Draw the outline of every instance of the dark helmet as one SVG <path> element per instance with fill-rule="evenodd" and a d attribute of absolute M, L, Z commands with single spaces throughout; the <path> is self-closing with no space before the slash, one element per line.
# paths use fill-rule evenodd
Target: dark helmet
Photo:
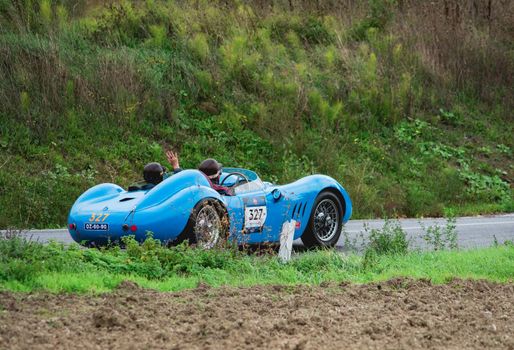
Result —
<path fill-rule="evenodd" d="M 198 169 L 201 171 L 211 179 L 217 178 L 221 172 L 222 164 L 217 162 L 215 159 L 209 158 L 208 158 L 201 163 Z"/>
<path fill-rule="evenodd" d="M 156 185 L 162 182 L 164 173 L 165 172 L 165 168 L 158 163 L 157 162 L 153 162 L 146 165 L 145 165 L 143 173 L 144 180 L 149 183 L 155 184 Z"/>

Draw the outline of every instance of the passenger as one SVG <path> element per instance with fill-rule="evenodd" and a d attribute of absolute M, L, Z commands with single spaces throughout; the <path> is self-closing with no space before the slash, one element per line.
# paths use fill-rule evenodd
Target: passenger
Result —
<path fill-rule="evenodd" d="M 174 168 L 172 173 L 167 172 L 167 169 L 160 164 L 156 162 L 148 163 L 144 168 L 143 175 L 146 182 L 151 184 L 156 185 L 171 176 L 181 171 L 177 154 L 170 150 L 166 151 L 166 156 L 170 164 Z"/>
<path fill-rule="evenodd" d="M 163 181 L 166 170 L 161 164 L 156 162 L 154 162 L 146 164 L 143 170 L 143 177 L 146 182 L 146 183 L 154 185 L 154 186 L 158 184 Z"/>
<path fill-rule="evenodd" d="M 178 156 L 172 151 L 166 151 L 166 155 L 169 161 L 173 168 L 173 173 L 170 174 L 165 167 L 164 167 L 159 163 L 153 162 L 146 164 L 143 170 L 143 176 L 144 180 L 134 183 L 129 186 L 129 191 L 140 190 L 148 190 L 152 188 L 170 176 L 179 172 L 182 171 L 179 164 Z"/>

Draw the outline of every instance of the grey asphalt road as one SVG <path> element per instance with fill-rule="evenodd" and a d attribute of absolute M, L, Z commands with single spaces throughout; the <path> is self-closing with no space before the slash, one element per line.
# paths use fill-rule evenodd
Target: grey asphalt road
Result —
<path fill-rule="evenodd" d="M 456 219 L 456 229 L 459 248 L 465 248 L 487 247 L 493 245 L 495 238 L 498 243 L 502 243 L 507 240 L 514 240 L 514 213 L 509 214 L 471 217 L 461 217 Z M 348 241 L 359 244 L 369 233 L 371 229 L 383 228 L 384 220 L 350 220 L 345 226 L 345 230 L 346 234 L 343 234 L 337 245 L 338 249 L 344 251 L 349 249 L 345 245 L 345 236 Z M 422 238 L 423 230 L 422 225 L 426 228 L 433 226 L 438 226 L 442 228 L 447 224 L 446 219 L 434 218 L 427 218 L 423 219 L 400 219 L 399 222 L 411 240 L 413 246 L 422 249 L 427 246 Z M 55 240 L 63 243 L 69 243 L 73 242 L 67 230 L 65 229 L 50 229 L 46 230 L 31 230 L 25 233 L 26 237 L 45 243 L 51 240 Z M 295 246 L 301 246 L 301 240 L 295 240 Z M 368 228 L 367 232 L 365 229 L 365 224 Z"/>

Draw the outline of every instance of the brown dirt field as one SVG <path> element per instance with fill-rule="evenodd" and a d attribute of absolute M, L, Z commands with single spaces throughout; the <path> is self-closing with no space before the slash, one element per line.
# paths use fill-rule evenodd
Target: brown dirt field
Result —
<path fill-rule="evenodd" d="M 382 283 L 366 285 L 330 284 L 319 287 L 295 286 L 262 286 L 247 288 L 226 288 L 214 289 L 201 285 L 197 289 L 173 293 L 165 293 L 142 289 L 130 282 L 125 282 L 112 293 L 94 296 L 76 295 L 28 294 L 0 292 L 0 349 L 231 349 L 276 348 L 280 349 L 357 348 L 441 348 L 491 348 L 514 349 L 514 284 L 501 285 L 483 281 L 467 281 L 457 280 L 445 285 L 433 285 L 429 282 L 397 279 Z"/>

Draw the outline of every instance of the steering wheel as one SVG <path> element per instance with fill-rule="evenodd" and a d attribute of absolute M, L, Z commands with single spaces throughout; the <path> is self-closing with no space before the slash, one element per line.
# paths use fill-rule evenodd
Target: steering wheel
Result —
<path fill-rule="evenodd" d="M 248 183 L 250 182 L 247 176 L 242 173 L 238 172 L 231 172 L 221 181 L 220 186 L 223 186 L 225 182 L 229 177 L 233 176 L 237 176 L 239 177 L 237 182 L 233 185 L 231 186 L 233 187 L 242 183 Z"/>

